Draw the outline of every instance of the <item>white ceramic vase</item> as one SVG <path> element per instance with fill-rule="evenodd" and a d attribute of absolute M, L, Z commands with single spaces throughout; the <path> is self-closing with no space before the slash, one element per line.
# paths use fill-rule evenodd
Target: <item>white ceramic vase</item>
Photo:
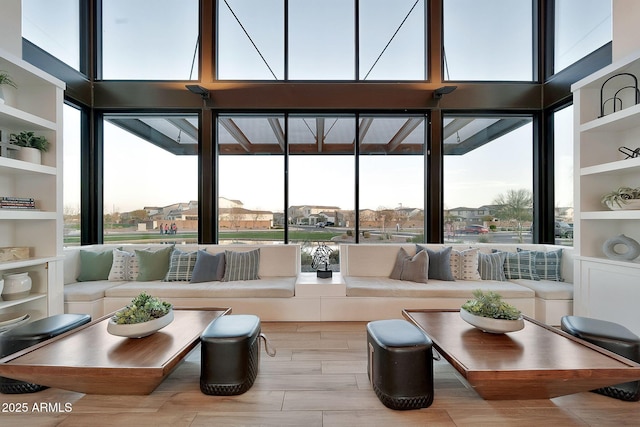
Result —
<path fill-rule="evenodd" d="M 499 334 L 518 331 L 524 328 L 524 321 L 522 317 L 516 320 L 497 319 L 478 316 L 474 315 L 461 308 L 460 313 L 461 318 L 473 326 L 485 332 Z"/>
<path fill-rule="evenodd" d="M 7 301 L 10 300 L 15 300 L 24 298 L 30 294 L 32 285 L 32 281 L 27 272 L 20 273 L 8 274 L 4 275 L 4 287 L 1 294 L 3 299 Z"/>
<path fill-rule="evenodd" d="M 173 310 L 170 310 L 167 314 L 160 318 L 145 322 L 132 324 L 117 324 L 110 318 L 106 329 L 110 334 L 123 337 L 132 338 L 140 338 L 148 336 L 154 333 L 168 325 L 173 321 L 174 317 Z"/>
<path fill-rule="evenodd" d="M 21 147 L 17 151 L 16 158 L 19 160 L 25 161 L 37 164 L 41 164 L 41 151 L 35 148 L 29 147 Z"/>

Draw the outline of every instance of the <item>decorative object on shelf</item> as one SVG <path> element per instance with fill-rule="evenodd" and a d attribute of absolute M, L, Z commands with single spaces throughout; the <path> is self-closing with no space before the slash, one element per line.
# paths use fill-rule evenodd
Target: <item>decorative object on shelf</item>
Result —
<path fill-rule="evenodd" d="M 7 96 L 5 93 L 4 88 L 8 87 L 17 88 L 16 84 L 8 73 L 5 71 L 0 70 L 0 104 L 5 104 Z"/>
<path fill-rule="evenodd" d="M 109 320 L 107 327 L 107 331 L 113 335 L 131 338 L 140 338 L 145 337 L 154 333 L 168 325 L 173 321 L 174 316 L 171 304 L 143 292 L 135 297 L 128 306 L 116 312 Z"/>
<path fill-rule="evenodd" d="M 30 320 L 30 315 L 26 313 L 7 312 L 7 313 L 0 314 L 0 333 L 5 332 L 11 329 L 27 322 Z"/>
<path fill-rule="evenodd" d="M 29 162 L 39 164 L 41 163 L 41 153 L 48 151 L 50 145 L 47 139 L 43 136 L 37 136 L 31 131 L 23 131 L 18 134 L 11 134 L 9 141 L 12 144 L 16 146 L 21 147 L 18 151 L 16 156 L 18 160 L 28 161 Z"/>
<path fill-rule="evenodd" d="M 602 197 L 601 202 L 611 210 L 621 210 L 640 209 L 640 187 L 636 188 L 628 187 L 619 187 L 618 189 L 606 194 Z"/>
<path fill-rule="evenodd" d="M 332 270 L 329 269 L 330 261 L 330 255 L 333 250 L 324 243 L 318 243 L 318 247 L 315 248 L 312 254 L 312 258 L 311 267 L 317 269 L 317 278 L 332 278 Z M 324 270 L 319 268 L 324 264 Z"/>
<path fill-rule="evenodd" d="M 640 147 L 637 148 L 633 150 L 627 147 L 623 146 L 618 148 L 618 150 L 626 156 L 625 159 L 635 158 L 640 156 Z"/>
<path fill-rule="evenodd" d="M 17 260 L 28 259 L 29 257 L 30 251 L 29 247 L 0 247 L 0 262 L 14 261 Z"/>
<path fill-rule="evenodd" d="M 32 285 L 32 281 L 27 272 L 7 274 L 4 275 L 4 287 L 1 295 L 4 301 L 16 300 L 27 297 L 30 293 Z"/>
<path fill-rule="evenodd" d="M 600 92 L 600 117 L 605 116 L 605 105 L 611 100 L 613 104 L 613 110 L 610 112 L 618 112 L 617 105 L 619 105 L 621 111 L 624 108 L 623 101 L 620 94 L 625 89 L 634 89 L 634 99 L 635 101 L 633 105 L 640 103 L 640 92 L 638 88 L 638 81 L 635 75 L 628 73 L 619 73 L 609 78 L 602 84 Z M 623 86 L 617 89 L 610 98 L 604 99 L 604 90 L 607 83 L 613 80 L 619 80 L 625 76 L 630 77 L 633 81 L 633 85 L 629 85 Z"/>
<path fill-rule="evenodd" d="M 633 239 L 623 234 L 621 234 L 605 241 L 602 248 L 607 257 L 613 260 L 623 260 L 630 261 L 640 256 L 640 243 Z M 626 250 L 620 251 L 616 250 L 618 246 L 624 246 Z"/>
<path fill-rule="evenodd" d="M 485 293 L 481 290 L 477 289 L 473 291 L 474 299 L 468 301 L 462 305 L 460 312 L 461 318 L 473 326 L 485 332 L 498 334 L 518 331 L 524 328 L 524 321 L 521 312 L 513 306 L 503 301 L 501 295 L 490 291 Z"/>

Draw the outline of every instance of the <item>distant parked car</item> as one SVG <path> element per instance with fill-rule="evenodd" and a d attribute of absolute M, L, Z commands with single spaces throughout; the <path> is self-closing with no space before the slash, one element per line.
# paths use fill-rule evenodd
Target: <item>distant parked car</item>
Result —
<path fill-rule="evenodd" d="M 462 231 L 463 233 L 468 234 L 485 234 L 489 232 L 488 228 L 485 227 L 480 225 L 467 225 Z"/>
<path fill-rule="evenodd" d="M 335 226 L 334 222 L 330 221 L 327 221 L 326 224 L 326 226 Z"/>
<path fill-rule="evenodd" d="M 564 238 L 573 238 L 573 227 L 566 223 L 561 221 L 556 221 L 555 224 L 554 231 L 554 235 L 555 237 Z"/>
<path fill-rule="evenodd" d="M 325 223 L 323 222 L 319 222 L 315 224 L 316 228 L 323 228 L 325 227 Z"/>

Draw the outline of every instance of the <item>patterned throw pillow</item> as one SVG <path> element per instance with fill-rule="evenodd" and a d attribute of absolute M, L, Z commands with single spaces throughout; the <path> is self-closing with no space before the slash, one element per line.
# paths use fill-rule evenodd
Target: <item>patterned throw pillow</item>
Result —
<path fill-rule="evenodd" d="M 113 263 L 108 278 L 109 281 L 136 281 L 139 271 L 139 264 L 138 259 L 134 253 L 129 252 L 117 249 L 113 249 Z"/>
<path fill-rule="evenodd" d="M 478 254 L 479 259 L 478 268 L 482 280 L 488 280 L 507 281 L 504 272 L 504 263 L 506 256 L 506 252 L 499 252 L 487 254 L 480 252 Z"/>
<path fill-rule="evenodd" d="M 544 252 L 540 251 L 534 251 L 535 257 L 535 267 L 536 273 L 540 279 L 544 280 L 559 281 L 564 281 L 561 274 L 562 268 L 562 256 L 563 250 L 561 249 Z"/>
<path fill-rule="evenodd" d="M 519 279 L 540 280 L 540 278 L 536 272 L 536 267 L 535 262 L 536 256 L 533 252 L 527 251 L 519 251 L 515 253 L 507 252 L 504 264 L 504 271 L 506 279 Z"/>
<path fill-rule="evenodd" d="M 416 253 L 425 250 L 427 251 L 428 259 L 428 278 L 431 279 L 447 281 L 455 281 L 454 275 L 452 274 L 451 267 L 450 258 L 452 247 L 447 247 L 438 251 L 432 250 L 420 245 L 416 245 Z"/>
<path fill-rule="evenodd" d="M 164 281 L 170 282 L 175 281 L 190 281 L 192 276 L 197 257 L 197 251 L 190 252 L 186 252 L 176 249 L 171 254 L 169 269 L 164 278 Z"/>
<path fill-rule="evenodd" d="M 210 254 L 204 250 L 198 250 L 197 256 L 191 279 L 191 283 L 196 283 L 214 281 L 222 281 L 224 277 L 225 267 L 225 253 Z"/>
<path fill-rule="evenodd" d="M 423 250 L 420 251 L 413 256 L 408 255 L 408 254 L 404 248 L 400 248 L 397 255 L 394 267 L 389 277 L 392 279 L 423 283 L 427 283 L 429 266 L 429 257 L 427 251 Z"/>
<path fill-rule="evenodd" d="M 478 268 L 478 248 L 471 248 L 460 251 L 456 250 L 451 250 L 450 263 L 451 270 L 455 280 L 481 280 Z"/>
<path fill-rule="evenodd" d="M 223 280 L 224 282 L 240 280 L 259 280 L 259 275 L 258 277 L 260 254 L 260 248 L 245 252 L 237 252 L 225 250 L 225 272 Z"/>

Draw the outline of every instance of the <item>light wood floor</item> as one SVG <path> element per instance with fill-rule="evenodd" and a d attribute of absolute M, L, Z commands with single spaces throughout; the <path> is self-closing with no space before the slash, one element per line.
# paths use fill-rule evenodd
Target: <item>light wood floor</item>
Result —
<path fill-rule="evenodd" d="M 377 399 L 368 382 L 365 323 L 262 323 L 262 330 L 277 348 L 277 355 L 272 359 L 262 352 L 259 374 L 252 388 L 243 395 L 224 397 L 203 395 L 199 389 L 200 361 L 199 346 L 150 396 L 109 396 L 87 395 L 54 389 L 23 395 L 0 395 L 0 425 L 25 427 L 44 426 L 239 426 L 243 425 L 314 426 L 512 426 L 601 426 L 640 425 L 640 402 L 624 402 L 592 393 L 582 393 L 550 400 L 485 401 L 472 390 L 450 365 L 443 361 L 435 362 L 435 398 L 432 406 L 422 410 L 396 411 L 388 409 Z M 27 412 L 19 414 L 6 412 L 25 407 Z"/>

